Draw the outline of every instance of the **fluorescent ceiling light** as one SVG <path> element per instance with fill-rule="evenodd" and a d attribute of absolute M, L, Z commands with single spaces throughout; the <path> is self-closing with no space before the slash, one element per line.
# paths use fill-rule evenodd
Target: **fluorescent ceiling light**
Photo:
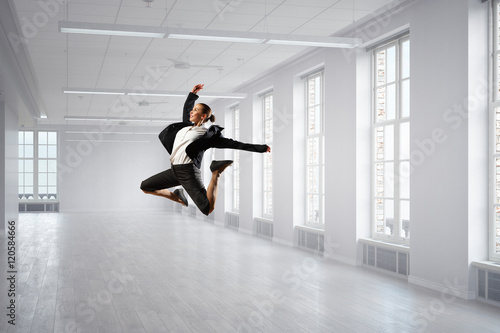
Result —
<path fill-rule="evenodd" d="M 134 36 L 181 39 L 208 41 L 239 42 L 246 43 L 269 44 L 322 47 L 352 48 L 362 43 L 360 38 L 333 37 L 302 35 L 274 34 L 254 32 L 233 31 L 198 29 L 167 27 L 158 27 L 127 25 L 90 23 L 81 22 L 59 21 L 59 31 L 65 33 L 99 34 L 103 35 Z"/>
<path fill-rule="evenodd" d="M 159 92 L 151 91 L 149 92 L 146 91 L 142 92 L 130 92 L 126 93 L 127 95 L 138 96 L 142 96 L 171 97 L 182 97 L 186 96 L 186 92 L 177 92 L 173 91 L 169 92 Z"/>
<path fill-rule="evenodd" d="M 72 94 L 90 94 L 113 95 L 143 96 L 162 97 L 185 97 L 188 93 L 185 91 L 164 91 L 158 90 L 142 91 L 122 89 L 103 89 L 95 88 L 97 89 L 83 88 L 63 88 L 63 93 Z M 214 98 L 241 99 L 246 98 L 248 94 L 242 93 L 236 93 L 208 92 L 204 93 L 199 97 Z"/>
<path fill-rule="evenodd" d="M 107 118 L 105 117 L 92 117 L 74 116 L 65 116 L 64 119 L 70 121 L 100 121 L 107 120 Z"/>
<path fill-rule="evenodd" d="M 265 44 L 284 45 L 302 46 L 319 47 L 330 47 L 351 48 L 355 46 L 348 44 L 333 43 L 327 42 L 304 41 L 290 40 L 268 40 Z"/>
<path fill-rule="evenodd" d="M 167 38 L 176 39 L 194 40 L 209 41 L 215 41 L 232 42 L 255 43 L 261 43 L 265 42 L 265 39 L 259 38 L 238 37 L 224 36 L 201 35 L 176 34 L 169 34 Z"/>
<path fill-rule="evenodd" d="M 329 47 L 348 48 L 352 48 L 357 45 L 361 44 L 362 40 L 355 38 L 315 36 L 296 35 L 276 34 L 269 34 L 269 38 L 266 42 L 266 44 L 287 45 L 303 46 L 320 47 Z"/>
<path fill-rule="evenodd" d="M 110 121 L 123 122 L 121 121 L 129 122 L 150 122 L 153 120 L 150 118 L 113 118 L 111 117 L 106 120 Z"/>
<path fill-rule="evenodd" d="M 63 93 L 70 94 L 91 94 L 112 95 L 126 95 L 126 92 L 122 90 L 110 89 L 93 89 L 77 88 L 79 89 L 73 88 L 63 88 Z"/>
<path fill-rule="evenodd" d="M 207 92 L 201 94 L 200 97 L 213 98 L 235 99 L 243 99 L 247 97 L 247 94 L 245 93 L 228 93 L 224 94 L 218 93 L 211 93 Z"/>
<path fill-rule="evenodd" d="M 59 21 L 59 31 L 63 33 L 90 34 L 98 35 L 119 36 L 137 37 L 158 38 L 163 38 L 166 32 L 162 28 L 154 27 L 135 26 L 111 24 L 94 23 Z"/>
<path fill-rule="evenodd" d="M 170 122 L 178 120 L 176 119 L 152 118 L 129 118 L 107 117 L 96 117 L 76 116 L 65 116 L 64 119 L 68 121 L 101 121 L 134 122 Z"/>

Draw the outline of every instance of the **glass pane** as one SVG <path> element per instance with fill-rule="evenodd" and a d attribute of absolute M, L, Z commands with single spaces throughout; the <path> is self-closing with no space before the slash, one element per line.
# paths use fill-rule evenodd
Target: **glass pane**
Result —
<path fill-rule="evenodd" d="M 47 182 L 49 186 L 53 186 L 57 185 L 57 175 L 54 173 L 49 173 L 47 178 Z"/>
<path fill-rule="evenodd" d="M 49 145 L 48 148 L 48 158 L 57 158 L 57 146 L 55 145 Z"/>
<path fill-rule="evenodd" d="M 38 173 L 38 182 L 40 186 L 44 186 L 48 185 L 47 180 L 47 173 Z"/>
<path fill-rule="evenodd" d="M 25 131 L 24 139 L 24 143 L 27 144 L 34 144 L 34 136 L 33 131 Z"/>
<path fill-rule="evenodd" d="M 495 199 L 495 203 L 499 204 L 500 202 L 500 158 L 495 158 L 496 167 L 495 170 L 495 193 L 496 191 Z"/>
<path fill-rule="evenodd" d="M 496 114 L 495 125 L 496 146 L 496 152 L 499 153 L 500 153 L 500 107 L 496 107 L 495 110 Z"/>
<path fill-rule="evenodd" d="M 55 160 L 48 160 L 48 167 L 47 171 L 50 172 L 56 172 L 57 170 L 57 161 Z"/>
<path fill-rule="evenodd" d="M 33 173 L 25 173 L 24 176 L 24 185 L 27 186 L 33 186 Z"/>
<path fill-rule="evenodd" d="M 410 114 L 410 82 L 409 80 L 405 80 L 402 84 L 401 99 L 401 116 L 404 117 L 408 117 Z"/>
<path fill-rule="evenodd" d="M 316 124 L 315 125 L 315 133 L 321 133 L 322 131 L 322 130 L 321 126 L 322 122 L 321 105 L 317 105 L 314 109 L 315 115 Z"/>
<path fill-rule="evenodd" d="M 387 67 L 386 65 L 387 73 L 387 82 L 394 82 L 396 79 L 396 50 L 395 46 L 393 46 L 387 49 Z"/>
<path fill-rule="evenodd" d="M 38 165 L 38 171 L 41 172 L 47 172 L 47 160 L 39 160 Z"/>
<path fill-rule="evenodd" d="M 18 172 L 20 173 L 24 172 L 24 160 L 18 160 Z"/>
<path fill-rule="evenodd" d="M 386 67 L 385 50 L 383 50 L 376 53 L 376 84 L 377 86 L 382 85 L 386 83 Z"/>
<path fill-rule="evenodd" d="M 24 144 L 24 133 L 23 131 L 19 131 L 18 134 L 18 144 Z"/>
<path fill-rule="evenodd" d="M 25 160 L 24 164 L 25 166 L 25 172 L 34 172 L 33 160 Z"/>
<path fill-rule="evenodd" d="M 401 123 L 400 128 L 400 149 L 399 153 L 400 155 L 400 159 L 404 160 L 406 159 L 410 159 L 410 126 L 409 122 L 404 122 L 406 123 Z"/>
<path fill-rule="evenodd" d="M 402 67 L 402 78 L 408 78 L 410 75 L 410 41 L 408 40 L 402 43 L 402 49 L 401 54 L 402 52 L 401 60 L 402 64 L 401 69 Z"/>
<path fill-rule="evenodd" d="M 375 214 L 376 232 L 379 233 L 384 233 L 384 200 L 382 199 L 376 199 L 375 202 Z"/>
<path fill-rule="evenodd" d="M 499 99 L 500 93 L 500 53 L 498 53 L 497 56 L 497 89 L 497 99 Z"/>
<path fill-rule="evenodd" d="M 319 193 L 319 167 L 308 167 L 307 170 L 307 192 L 310 193 Z"/>
<path fill-rule="evenodd" d="M 396 85 L 394 84 L 390 84 L 392 85 L 387 86 L 386 107 L 387 116 L 386 117 L 387 120 L 391 120 L 395 119 L 396 115 Z"/>
<path fill-rule="evenodd" d="M 386 119 L 386 88 L 384 87 L 379 87 L 381 88 L 377 88 L 376 97 L 376 122 L 385 121 Z"/>
<path fill-rule="evenodd" d="M 411 162 L 407 161 L 405 162 L 401 162 L 400 165 L 399 175 L 400 189 L 400 198 L 407 199 L 411 198 L 410 197 L 410 163 Z"/>
<path fill-rule="evenodd" d="M 384 178 L 384 190 L 385 194 L 383 195 L 386 197 L 394 197 L 394 176 L 395 178 L 394 171 L 394 163 L 390 162 L 392 163 L 385 163 Z"/>
<path fill-rule="evenodd" d="M 27 186 L 29 187 L 25 187 L 25 193 L 28 198 L 29 199 L 33 199 L 33 196 L 34 190 L 32 186 Z"/>
<path fill-rule="evenodd" d="M 321 80 L 320 76 L 317 76 L 315 79 L 315 85 L 314 89 L 315 97 L 314 101 L 315 105 L 317 105 L 321 104 Z"/>
<path fill-rule="evenodd" d="M 39 199 L 47 199 L 47 195 L 48 189 L 46 186 L 39 186 L 38 189 Z"/>
<path fill-rule="evenodd" d="M 45 145 L 39 145 L 38 157 L 41 158 L 45 158 L 49 157 L 47 155 L 47 146 Z"/>
<path fill-rule="evenodd" d="M 393 160 L 394 158 L 394 125 L 385 126 L 384 150 L 384 156 L 385 160 Z"/>
<path fill-rule="evenodd" d="M 38 134 L 38 144 L 42 144 L 43 145 L 47 144 L 47 132 L 41 131 L 39 131 Z"/>
<path fill-rule="evenodd" d="M 403 237 L 409 237 L 410 233 L 410 202 L 406 200 L 402 200 L 400 203 L 400 214 L 401 218 L 400 231 L 400 236 Z"/>
<path fill-rule="evenodd" d="M 270 119 L 265 121 L 265 140 L 263 140 L 267 143 L 269 143 L 271 142 L 273 138 L 272 135 L 272 119 Z"/>
<path fill-rule="evenodd" d="M 319 223 L 320 216 L 319 201 L 319 195 L 315 195 L 309 194 L 308 197 L 308 222 Z"/>
<path fill-rule="evenodd" d="M 33 149 L 33 145 L 25 145 L 24 148 L 24 157 L 27 158 L 33 158 L 33 153 L 34 155 Z"/>
<path fill-rule="evenodd" d="M 378 160 L 383 160 L 385 156 L 384 152 L 385 146 L 385 142 L 384 131 L 385 127 L 381 126 L 375 128 L 375 159 Z"/>
<path fill-rule="evenodd" d="M 307 164 L 310 165 L 318 165 L 319 163 L 319 138 L 310 138 L 308 139 L 307 152 Z"/>
<path fill-rule="evenodd" d="M 495 243 L 496 243 L 495 247 L 495 251 L 496 253 L 500 253 L 500 207 L 496 206 L 498 207 L 495 207 L 496 212 L 495 231 Z"/>
<path fill-rule="evenodd" d="M 33 147 L 35 146 L 31 145 L 25 145 L 24 148 L 24 157 L 27 158 L 33 158 Z"/>
<path fill-rule="evenodd" d="M 385 202 L 384 208 L 385 220 L 385 228 L 384 233 L 388 235 L 394 235 L 394 202 L 395 201 L 386 199 Z"/>
<path fill-rule="evenodd" d="M 24 145 L 19 145 L 18 148 L 18 157 L 20 158 L 24 158 Z"/>
<path fill-rule="evenodd" d="M 57 143 L 57 132 L 48 132 L 48 142 L 46 143 L 51 144 L 52 144 L 56 145 Z"/>
<path fill-rule="evenodd" d="M 375 166 L 375 188 L 376 186 L 375 192 L 375 196 L 379 197 L 383 197 L 384 195 L 384 164 L 382 163 L 377 163 Z"/>
<path fill-rule="evenodd" d="M 24 182 L 25 176 L 23 173 L 19 173 L 18 176 L 18 185 L 20 186 L 24 186 Z"/>

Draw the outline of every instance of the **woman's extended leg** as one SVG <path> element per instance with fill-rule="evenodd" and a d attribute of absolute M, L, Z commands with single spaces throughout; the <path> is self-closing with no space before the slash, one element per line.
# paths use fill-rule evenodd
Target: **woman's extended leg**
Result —
<path fill-rule="evenodd" d="M 209 201 L 210 205 L 209 215 L 215 209 L 215 205 L 217 197 L 218 189 L 218 184 L 220 177 L 222 173 L 228 166 L 232 164 L 232 161 L 222 161 L 226 163 L 224 163 L 217 169 L 213 171 L 212 172 L 212 177 L 207 189 L 207 197 Z"/>

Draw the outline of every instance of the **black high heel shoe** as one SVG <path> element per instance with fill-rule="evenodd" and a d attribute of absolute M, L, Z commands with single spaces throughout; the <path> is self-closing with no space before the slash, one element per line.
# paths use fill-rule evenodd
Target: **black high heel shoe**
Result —
<path fill-rule="evenodd" d="M 223 160 L 217 161 L 213 160 L 210 166 L 211 173 L 212 172 L 219 170 L 222 172 L 225 168 L 232 164 L 234 162 L 231 160 Z"/>

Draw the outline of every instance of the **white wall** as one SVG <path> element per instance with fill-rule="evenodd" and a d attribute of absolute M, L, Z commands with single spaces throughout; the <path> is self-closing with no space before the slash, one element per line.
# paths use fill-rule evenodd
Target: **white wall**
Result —
<path fill-rule="evenodd" d="M 4 160 L 0 165 L 0 187 L 2 191 L 0 194 L 0 214 L 3 220 L 0 224 L 0 232 L 5 229 L 6 223 L 10 220 L 18 221 L 18 203 L 17 199 L 18 187 L 18 179 L 17 175 L 18 167 L 18 150 L 17 146 L 18 138 L 18 132 L 17 115 L 10 107 L 5 104 L 3 96 L 0 96 L 0 133 L 2 140 L 0 147 L 0 158 Z"/>
<path fill-rule="evenodd" d="M 411 176 L 411 207 L 410 282 L 439 290 L 452 284 L 448 290 L 465 298 L 474 298 L 474 278 L 470 264 L 472 260 L 483 260 L 487 259 L 487 152 L 487 98 L 477 93 L 487 79 L 487 5 L 473 0 L 455 0 L 452 7 L 447 0 L 408 1 L 404 6 L 394 6 L 386 13 L 345 34 L 353 33 L 373 42 L 409 27 L 411 38 L 411 152 L 413 169 Z M 257 92 L 270 86 L 274 87 L 275 133 L 274 142 L 274 223 L 275 241 L 291 245 L 294 240 L 294 225 L 303 224 L 303 187 L 297 177 L 301 175 L 302 148 L 290 143 L 299 143 L 300 131 L 303 126 L 303 108 L 297 76 L 311 68 L 324 64 L 326 95 L 326 189 L 327 201 L 325 235 L 334 259 L 355 264 L 360 262 L 358 238 L 370 236 L 370 192 L 370 79 L 370 54 L 363 49 L 352 51 L 316 50 L 277 68 L 267 75 L 239 89 L 249 95 L 242 103 L 241 113 L 253 113 L 252 104 L 246 101 L 254 99 Z M 241 211 L 240 218 L 246 221 L 253 220 L 254 209 Z M 226 108 L 230 102 L 220 101 L 211 107 L 217 111 Z M 242 186 L 242 192 L 251 191 L 253 181 L 247 178 Z M 472 96 L 478 100 L 470 109 L 467 104 Z M 282 114 L 293 114 L 289 118 Z M 244 228 L 250 228 L 245 221 Z"/>
<path fill-rule="evenodd" d="M 156 135 L 162 130 L 148 128 L 113 126 L 113 128 L 103 128 L 98 124 L 82 126 L 40 126 L 39 129 L 57 129 L 60 136 L 59 159 L 59 191 L 60 208 L 61 212 L 94 211 L 134 211 L 163 210 L 172 207 L 172 203 L 166 199 L 160 197 L 144 194 L 140 189 L 140 185 L 143 180 L 157 173 L 170 168 L 169 156 Z M 154 133 L 137 135 L 131 134 L 101 134 L 109 130 L 142 133 Z M 66 133 L 73 131 L 80 131 L 99 132 L 100 134 L 86 134 Z M 121 141 L 125 142 L 107 142 L 108 140 Z M 126 142 L 127 141 L 147 141 L 145 142 Z"/>

